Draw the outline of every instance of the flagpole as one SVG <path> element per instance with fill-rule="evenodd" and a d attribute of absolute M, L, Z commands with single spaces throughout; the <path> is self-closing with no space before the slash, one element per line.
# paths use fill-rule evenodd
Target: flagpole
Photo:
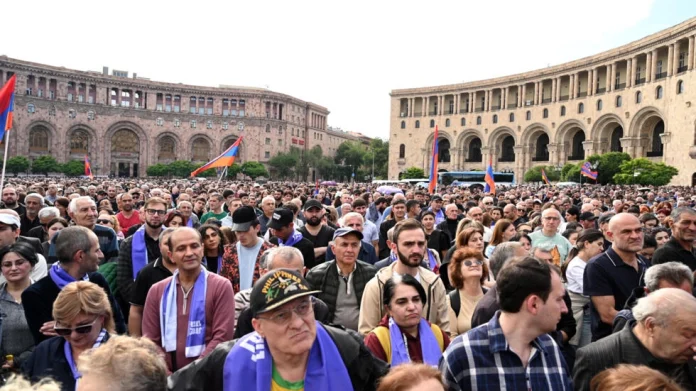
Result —
<path fill-rule="evenodd" d="M 6 169 L 6 165 L 8 152 L 9 130 L 4 133 L 7 135 L 5 142 L 4 155 L 3 159 L 2 174 L 0 180 L 0 192 L 4 187 Z"/>

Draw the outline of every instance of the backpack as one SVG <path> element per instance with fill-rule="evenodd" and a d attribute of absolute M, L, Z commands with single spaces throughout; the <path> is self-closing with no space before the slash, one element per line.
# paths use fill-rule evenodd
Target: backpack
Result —
<path fill-rule="evenodd" d="M 391 347 L 390 332 L 388 327 L 379 326 L 371 332 L 374 333 L 383 349 L 388 360 L 388 364 L 391 364 Z M 444 352 L 444 340 L 443 333 L 439 327 L 434 324 L 430 324 L 431 329 L 436 339 L 441 352 Z"/>
<path fill-rule="evenodd" d="M 461 307 L 461 299 L 459 293 L 459 291 L 455 289 L 455 290 L 449 292 L 448 294 L 450 302 L 450 306 L 454 312 L 455 313 L 455 317 L 458 317 Z M 482 286 L 482 290 L 484 294 L 484 295 L 488 292 L 488 288 Z"/>

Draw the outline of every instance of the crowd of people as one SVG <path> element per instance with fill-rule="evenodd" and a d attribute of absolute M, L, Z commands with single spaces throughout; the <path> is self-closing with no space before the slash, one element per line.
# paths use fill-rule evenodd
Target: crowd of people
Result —
<path fill-rule="evenodd" d="M 99 181 L 39 179 L 14 179 L 1 190 L 0 219 L 0 356 L 5 390 L 309 390 L 696 390 L 696 303 L 694 281 L 696 266 L 696 190 L 692 188 L 582 185 L 565 187 L 519 185 L 488 194 L 476 188 L 442 187 L 434 194 L 409 185 L 388 189 L 357 183 L 321 186 L 310 183 L 127 179 Z"/>

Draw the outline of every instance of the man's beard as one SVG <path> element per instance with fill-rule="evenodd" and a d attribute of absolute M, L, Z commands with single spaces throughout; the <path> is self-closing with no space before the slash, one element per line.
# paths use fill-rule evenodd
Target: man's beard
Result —
<path fill-rule="evenodd" d="M 307 219 L 306 224 L 315 227 L 321 224 L 321 218 L 314 216 L 312 217 Z"/>
<path fill-rule="evenodd" d="M 124 204 L 122 207 L 123 210 L 128 212 L 132 210 L 133 210 L 133 205 L 131 204 Z"/>
<path fill-rule="evenodd" d="M 4 202 L 4 203 L 6 207 L 13 208 L 17 206 L 17 201 L 14 201 L 11 203 L 7 201 Z"/>
<path fill-rule="evenodd" d="M 154 229 L 159 229 L 163 224 L 163 222 L 153 223 L 146 221 L 146 225 L 151 228 Z"/>
<path fill-rule="evenodd" d="M 410 267 L 419 267 L 421 264 L 423 260 L 423 256 L 421 255 L 420 254 L 419 259 L 414 259 L 406 257 L 405 255 L 400 252 L 397 247 L 397 252 L 400 262 Z"/>

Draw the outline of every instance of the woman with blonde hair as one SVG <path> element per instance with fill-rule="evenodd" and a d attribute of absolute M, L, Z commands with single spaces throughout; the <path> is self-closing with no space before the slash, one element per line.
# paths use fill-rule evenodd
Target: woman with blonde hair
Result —
<path fill-rule="evenodd" d="M 442 375 L 436 368 L 423 364 L 405 364 L 394 368 L 380 381 L 377 391 L 446 391 L 442 379 Z"/>
<path fill-rule="evenodd" d="M 599 373 L 591 380 L 590 387 L 590 391 L 682 391 L 682 388 L 672 379 L 660 372 L 645 366 L 621 364 L 616 367 L 607 369 Z"/>
<path fill-rule="evenodd" d="M 469 248 L 462 248 L 454 252 L 448 267 L 448 272 L 451 283 L 455 289 L 449 293 L 449 303 L 450 334 L 452 338 L 471 329 L 471 320 L 475 307 L 487 291 L 483 285 L 488 275 L 488 271 L 483 254 L 479 251 Z"/>
<path fill-rule="evenodd" d="M 35 349 L 33 355 L 22 365 L 22 372 L 32 381 L 36 381 L 47 376 L 51 376 L 61 384 L 64 391 L 74 391 L 81 376 L 78 365 L 78 359 L 82 353 L 90 349 L 98 347 L 109 339 L 110 333 L 114 332 L 115 326 L 110 303 L 104 290 L 97 285 L 88 281 L 78 281 L 67 284 L 58 295 L 53 305 L 53 317 L 55 321 L 54 331 L 58 336 L 41 342 Z"/>
<path fill-rule="evenodd" d="M 117 235 L 119 241 L 125 238 L 120 226 L 120 225 L 116 216 L 102 209 L 99 213 L 96 223 L 103 226 L 108 227 L 113 229 Z"/>

